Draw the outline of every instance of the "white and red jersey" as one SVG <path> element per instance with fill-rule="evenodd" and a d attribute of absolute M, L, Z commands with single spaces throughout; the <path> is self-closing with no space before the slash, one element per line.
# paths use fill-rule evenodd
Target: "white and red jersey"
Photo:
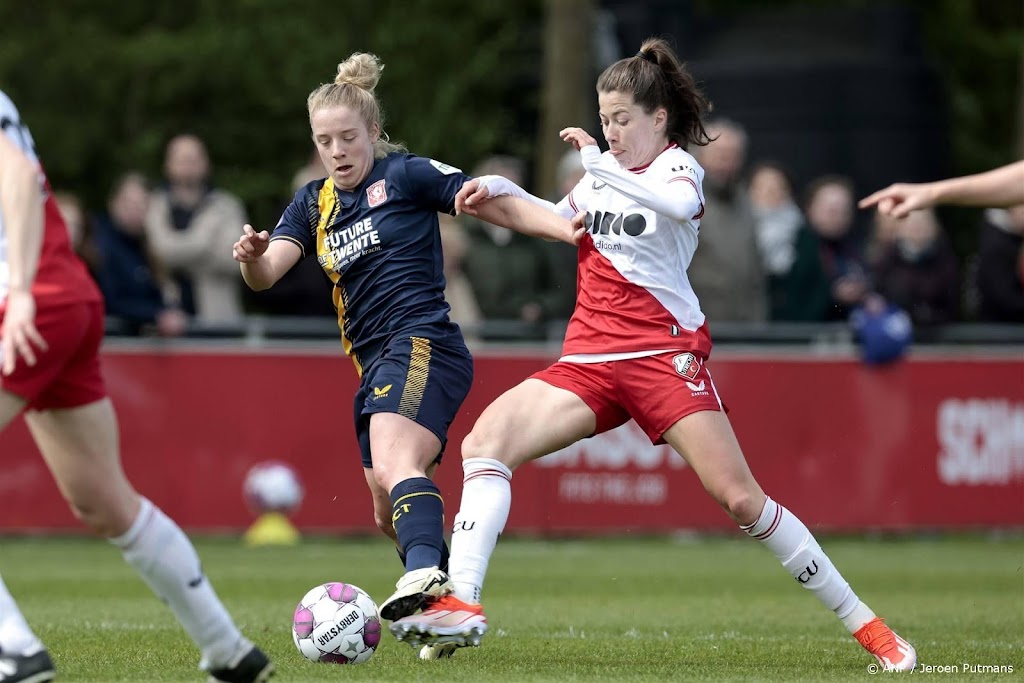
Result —
<path fill-rule="evenodd" d="M 44 233 L 37 270 L 31 289 L 38 306 L 52 306 L 87 301 L 101 301 L 102 297 L 84 264 L 73 251 L 65 223 L 60 213 L 43 170 L 40 165 L 40 179 L 44 192 Z M 22 122 L 14 104 L 4 92 L 0 90 L 0 130 L 32 160 L 38 162 L 31 133 Z M 0 210 L 0 313 L 4 308 L 9 285 L 8 242 L 4 216 Z"/>
<path fill-rule="evenodd" d="M 677 350 L 693 351 L 706 357 L 712 348 L 704 317 L 686 273 L 697 247 L 699 226 L 704 207 L 702 189 L 703 170 L 692 156 L 672 143 L 646 167 L 624 170 L 610 153 L 602 154 L 596 146 L 585 147 L 581 152 L 586 174 L 572 191 L 554 209 L 566 218 L 585 210 L 588 230 L 579 247 L 577 305 L 570 320 L 563 348 L 563 361 L 590 362 L 645 356 L 659 352 Z"/>

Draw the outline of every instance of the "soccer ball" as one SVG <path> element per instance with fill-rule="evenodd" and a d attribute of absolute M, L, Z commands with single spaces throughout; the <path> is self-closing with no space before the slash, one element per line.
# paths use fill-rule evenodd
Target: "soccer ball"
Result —
<path fill-rule="evenodd" d="M 251 510 L 258 515 L 273 512 L 289 514 L 295 511 L 302 502 L 303 488 L 295 471 L 289 464 L 277 461 L 269 461 L 255 464 L 247 473 L 243 486 L 244 497 Z"/>
<path fill-rule="evenodd" d="M 381 623 L 378 607 L 366 592 L 351 584 L 333 582 L 317 586 L 307 592 L 295 609 L 293 621 L 293 640 L 300 653 L 309 661 L 342 664 L 359 664 L 368 661 L 374 653 L 381 639 Z"/>

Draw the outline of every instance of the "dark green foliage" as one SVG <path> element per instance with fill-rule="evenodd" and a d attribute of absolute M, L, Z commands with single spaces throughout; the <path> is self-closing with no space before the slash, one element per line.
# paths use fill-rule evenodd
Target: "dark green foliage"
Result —
<path fill-rule="evenodd" d="M 66 0 L 40 3 L 0 0 L 0 88 L 12 95 L 33 131 L 54 186 L 82 193 L 92 207 L 101 207 L 112 180 L 126 169 L 139 168 L 158 178 L 165 141 L 180 130 L 195 132 L 209 143 L 216 183 L 240 194 L 261 226 L 274 219 L 288 195 L 292 174 L 306 161 L 311 150 L 305 100 L 312 88 L 333 78 L 337 64 L 354 51 L 376 52 L 386 65 L 379 89 L 392 138 L 406 142 L 412 151 L 466 167 L 497 148 L 528 154 L 536 106 L 535 83 L 524 97 L 521 85 L 538 70 L 540 2 L 467 4 L 453 0 L 385 0 L 361 3 L 298 4 L 272 0 L 150 0 L 133 4 L 112 0 Z"/>
<path fill-rule="evenodd" d="M 379 88 L 391 135 L 419 154 L 435 156 L 469 170 L 483 155 L 498 151 L 534 159 L 541 66 L 542 1 L 381 0 L 361 3 L 298 4 L 275 0 L 65 0 L 46 2 L 0 0 L 0 86 L 14 98 L 34 133 L 56 187 L 82 193 L 91 207 L 100 208 L 112 180 L 126 169 L 138 167 L 156 178 L 161 168 L 163 143 L 174 133 L 190 129 L 206 139 L 211 149 L 217 182 L 242 196 L 259 225 L 275 220 L 293 174 L 310 153 L 304 98 L 313 87 L 333 77 L 335 64 L 357 50 L 377 52 L 387 65 Z M 1024 6 L 1011 0 L 901 0 L 921 16 L 926 56 L 944 77 L 950 102 L 951 172 L 969 173 L 1004 163 L 1020 155 L 1021 47 L 1024 42 Z M 698 0 L 693 6 L 698 15 L 723 15 L 766 10 L 765 0 Z M 774 0 L 773 7 L 815 10 L 833 4 L 811 0 Z M 871 8 L 874 0 L 844 0 L 843 7 Z"/>

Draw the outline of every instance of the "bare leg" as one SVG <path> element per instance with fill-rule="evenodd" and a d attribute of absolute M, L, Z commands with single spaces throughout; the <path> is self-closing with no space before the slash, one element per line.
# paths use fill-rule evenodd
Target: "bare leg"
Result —
<path fill-rule="evenodd" d="M 138 514 L 140 505 L 139 497 L 126 478 L 120 462 L 118 424 L 109 398 L 73 409 L 26 412 L 26 421 L 35 441 L 73 513 L 95 532 L 106 538 L 118 536 L 128 531 Z"/>
<path fill-rule="evenodd" d="M 725 413 L 717 411 L 700 411 L 689 415 L 676 422 L 662 437 L 684 458 L 700 479 L 706 490 L 739 525 L 748 525 L 755 521 L 763 508 L 766 496 L 752 475 L 731 426 Z"/>
<path fill-rule="evenodd" d="M 117 420 L 110 399 L 104 399 L 78 408 L 26 413 L 26 420 L 38 446 L 53 474 L 61 491 L 74 513 L 93 530 L 120 548 L 126 560 L 158 596 L 167 603 L 185 630 L 203 653 L 203 667 L 212 669 L 233 667 L 254 649 L 252 644 L 243 637 L 204 575 L 195 549 L 180 528 L 149 501 L 139 496 L 126 479 L 120 460 Z"/>
<path fill-rule="evenodd" d="M 444 518 L 443 499 L 439 490 L 427 473 L 441 448 L 441 442 L 433 432 L 413 420 L 395 413 L 378 413 L 371 416 L 369 434 L 373 464 L 373 476 L 379 491 L 388 493 L 389 514 L 400 554 L 405 562 L 406 574 L 396 583 L 396 592 L 381 604 L 381 614 L 385 619 L 394 620 L 415 612 L 429 599 L 440 597 L 452 589 L 447 573 L 441 570 L 445 551 L 443 522 Z M 375 497 L 375 514 L 379 514 L 384 501 Z M 381 518 L 377 526 L 384 527 L 387 523 Z"/>
<path fill-rule="evenodd" d="M 26 405 L 26 401 L 22 398 L 0 388 L 0 431 L 3 431 L 12 420 L 23 410 Z"/>
<path fill-rule="evenodd" d="M 460 510 L 453 523 L 451 573 L 457 598 L 472 603 L 478 603 L 490 557 L 507 520 L 511 505 L 511 472 L 524 463 L 565 447 L 593 433 L 596 427 L 596 415 L 576 394 L 535 379 L 527 379 L 502 395 L 486 408 L 463 443 L 464 473 L 463 495 Z M 538 415 L 557 416 L 556 420 L 538 419 Z"/>
<path fill-rule="evenodd" d="M 479 599 L 489 561 L 510 511 L 512 470 L 521 464 L 559 449 L 593 433 L 596 427 L 596 416 L 583 400 L 574 394 L 536 379 L 528 379 L 501 396 L 484 411 L 463 443 L 463 468 L 465 473 L 461 509 L 455 518 L 450 566 L 456 594 L 430 606 L 421 613 L 401 619 L 391 626 L 392 633 L 400 640 L 424 646 L 420 653 L 422 660 L 450 656 L 455 647 L 479 644 L 488 627 Z M 556 420 L 540 420 L 537 416 L 557 416 Z"/>
<path fill-rule="evenodd" d="M 718 411 L 701 411 L 682 418 L 665 433 L 664 439 L 688 461 L 709 493 L 741 527 L 750 536 L 764 543 L 796 581 L 815 595 L 826 607 L 834 612 L 857 639 L 888 670 L 911 670 L 917 658 L 913 648 L 878 619 L 872 610 L 859 599 L 802 521 L 785 508 L 766 496 L 753 478 L 726 415 Z"/>

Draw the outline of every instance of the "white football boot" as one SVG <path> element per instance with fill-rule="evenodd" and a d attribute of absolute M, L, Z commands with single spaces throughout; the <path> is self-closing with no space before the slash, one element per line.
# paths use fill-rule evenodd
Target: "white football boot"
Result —
<path fill-rule="evenodd" d="M 425 607 L 429 599 L 439 598 L 453 591 L 453 585 L 447 574 L 434 566 L 407 572 L 396 584 L 396 591 L 380 607 L 380 613 L 383 618 L 392 621 L 414 614 Z"/>

